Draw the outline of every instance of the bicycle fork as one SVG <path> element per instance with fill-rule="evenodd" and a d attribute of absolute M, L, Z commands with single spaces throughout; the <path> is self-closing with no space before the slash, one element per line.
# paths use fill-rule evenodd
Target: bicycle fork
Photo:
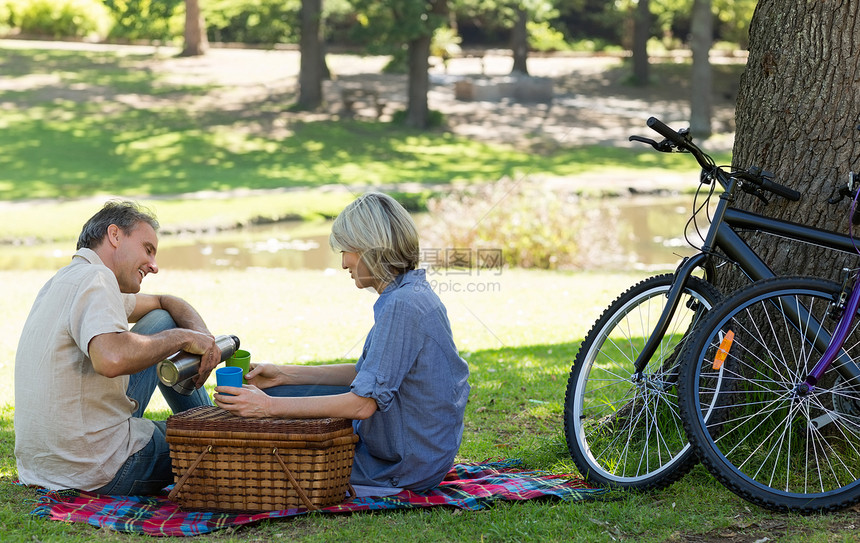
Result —
<path fill-rule="evenodd" d="M 705 280 L 712 282 L 716 274 L 714 266 L 710 259 L 709 254 L 719 236 L 726 235 L 723 231 L 722 223 L 735 189 L 738 185 L 737 179 L 730 177 L 725 185 L 725 192 L 721 194 L 711 222 L 712 226 L 708 233 L 699 253 L 683 259 L 674 273 L 675 279 L 667 294 L 667 301 L 660 317 L 651 335 L 650 335 L 634 363 L 633 383 L 638 383 L 642 381 L 645 368 L 656 352 L 669 328 L 671 320 L 679 304 L 685 288 L 689 279 L 697 267 L 705 270 Z M 713 225 L 720 225 L 714 229 Z"/>
<path fill-rule="evenodd" d="M 688 280 L 692 275 L 694 270 L 700 267 L 706 269 L 706 279 L 712 279 L 713 273 L 706 254 L 699 253 L 693 256 L 683 259 L 675 273 L 675 280 L 666 295 L 667 299 L 666 303 L 654 329 L 634 362 L 634 372 L 631 380 L 636 384 L 642 380 L 644 371 L 648 364 L 659 347 L 662 340 L 669 328 L 671 320 L 679 304 Z"/>

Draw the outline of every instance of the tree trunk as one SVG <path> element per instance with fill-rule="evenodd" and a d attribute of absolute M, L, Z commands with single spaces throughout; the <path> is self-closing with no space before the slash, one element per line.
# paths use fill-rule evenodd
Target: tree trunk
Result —
<path fill-rule="evenodd" d="M 326 67 L 323 53 L 321 32 L 322 6 L 322 0 L 302 0 L 301 9 L 300 62 L 298 107 L 309 111 L 318 108 L 323 103 L 322 84 Z"/>
<path fill-rule="evenodd" d="M 649 82 L 650 73 L 647 49 L 647 42 L 650 37 L 651 23 L 652 17 L 649 5 L 649 0 L 639 0 L 634 15 L 633 42 L 632 56 L 633 64 L 633 82 L 638 85 L 647 85 Z"/>
<path fill-rule="evenodd" d="M 430 34 L 408 42 L 408 102 L 405 122 L 409 126 L 417 128 L 424 128 L 428 125 L 429 110 L 427 97 L 429 89 L 429 61 L 431 38 Z"/>
<path fill-rule="evenodd" d="M 690 126 L 691 132 L 697 139 L 707 139 L 712 133 L 711 123 L 713 95 L 712 70 L 709 55 L 713 39 L 713 14 L 710 0 L 694 0 L 691 25 L 692 72 L 691 87 L 691 111 Z"/>
<path fill-rule="evenodd" d="M 184 37 L 185 44 L 180 56 L 199 56 L 204 55 L 208 48 L 208 42 L 204 18 L 199 5 L 199 0 L 185 0 L 186 11 Z"/>
<path fill-rule="evenodd" d="M 528 33 L 527 29 L 528 13 L 521 6 L 516 7 L 517 18 L 512 30 L 511 39 L 511 44 L 513 60 L 512 74 L 519 74 L 528 75 L 527 65 L 528 49 Z"/>
<path fill-rule="evenodd" d="M 803 198 L 795 204 L 774 196 L 767 207 L 751 196 L 743 195 L 734 203 L 737 207 L 830 230 L 847 232 L 850 203 L 846 200 L 835 206 L 825 202 L 837 185 L 847 182 L 849 171 L 860 155 L 860 135 L 855 127 L 860 116 L 860 71 L 855 43 L 860 29 L 860 2 L 809 2 L 805 0 L 760 0 L 751 22 L 749 59 L 741 82 L 736 114 L 737 130 L 733 154 L 736 167 L 756 165 L 775 173 L 776 180 L 801 192 Z M 826 277 L 836 277 L 843 266 L 857 266 L 857 258 L 758 234 L 750 243 L 777 274 L 819 274 Z"/>
<path fill-rule="evenodd" d="M 429 25 L 425 25 L 423 34 L 409 41 L 407 48 L 408 73 L 407 108 L 405 119 L 405 125 L 416 128 L 426 128 L 429 123 L 429 108 L 428 103 L 429 81 L 429 60 L 432 38 L 435 28 Z M 440 16 L 447 19 L 449 13 L 447 0 L 428 0 L 430 16 Z"/>

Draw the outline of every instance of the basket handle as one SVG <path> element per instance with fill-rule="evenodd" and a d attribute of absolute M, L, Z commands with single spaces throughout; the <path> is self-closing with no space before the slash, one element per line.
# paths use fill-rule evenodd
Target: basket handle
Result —
<path fill-rule="evenodd" d="M 319 508 L 314 505 L 309 499 L 304 491 L 300 486 L 280 456 L 276 447 L 272 452 L 280 464 L 289 480 L 295 489 L 298 495 L 301 500 L 309 510 L 318 510 Z"/>
<path fill-rule="evenodd" d="M 168 495 L 168 500 L 173 501 L 175 497 L 190 476 L 207 453 L 212 451 L 212 446 L 210 445 L 202 451 L 198 457 L 193 462 L 185 473 L 175 485 Z"/>

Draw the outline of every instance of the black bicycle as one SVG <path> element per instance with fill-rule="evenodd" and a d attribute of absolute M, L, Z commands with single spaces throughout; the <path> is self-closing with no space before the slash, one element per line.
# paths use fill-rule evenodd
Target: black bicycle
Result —
<path fill-rule="evenodd" d="M 860 269 L 845 269 L 842 283 L 815 277 L 781 277 L 756 282 L 719 303 L 697 327 L 680 356 L 679 408 L 691 445 L 708 470 L 729 489 L 749 501 L 771 509 L 807 513 L 841 509 L 860 502 L 860 331 L 858 324 L 860 301 Z M 860 222 L 855 213 L 852 222 Z"/>
<path fill-rule="evenodd" d="M 682 260 L 675 272 L 646 279 L 620 295 L 603 313 L 586 336 L 572 364 L 565 397 L 564 418 L 565 434 L 570 454 L 583 476 L 593 483 L 611 487 L 644 490 L 666 487 L 691 470 L 697 459 L 688 440 L 678 406 L 679 353 L 696 325 L 723 297 L 713 285 L 718 267 L 727 264 L 753 281 L 774 277 L 774 272 L 737 233 L 743 231 L 761 232 L 846 252 L 854 251 L 851 237 L 729 207 L 741 190 L 767 201 L 768 193 L 795 201 L 801 197 L 799 192 L 774 182 L 771 175 L 757 168 L 737 169 L 720 167 L 691 140 L 688 130 L 675 131 L 653 117 L 646 124 L 665 138 L 662 142 L 633 135 L 629 140 L 647 143 L 660 152 L 687 152 L 701 165 L 700 186 L 690 223 L 694 225 L 719 186 L 723 188 L 698 253 Z M 719 395 L 698 397 L 704 425 L 718 403 Z M 698 203 L 702 192 L 708 186 L 704 202 Z M 693 275 L 701 269 L 703 277 Z"/>

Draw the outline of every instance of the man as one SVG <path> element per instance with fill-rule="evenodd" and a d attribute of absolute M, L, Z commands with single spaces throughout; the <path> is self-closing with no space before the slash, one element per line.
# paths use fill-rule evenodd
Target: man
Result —
<path fill-rule="evenodd" d="M 158 223 L 153 216 L 132 202 L 110 201 L 83 226 L 71 264 L 61 269 L 39 292 L 22 331 L 15 362 L 15 452 L 20 482 L 52 489 L 73 488 L 117 495 L 155 494 L 173 481 L 165 423 L 147 420 L 142 416 L 157 384 L 174 413 L 210 402 L 202 386 L 212 369 L 220 362 L 220 351 L 199 314 L 187 302 L 172 296 L 139 294 L 142 281 L 148 273 L 158 273 L 156 261 Z M 156 363 L 180 350 L 202 355 L 201 370 L 195 381 L 198 390 L 186 397 L 157 382 Z M 129 331 L 129 322 L 136 323 Z"/>

